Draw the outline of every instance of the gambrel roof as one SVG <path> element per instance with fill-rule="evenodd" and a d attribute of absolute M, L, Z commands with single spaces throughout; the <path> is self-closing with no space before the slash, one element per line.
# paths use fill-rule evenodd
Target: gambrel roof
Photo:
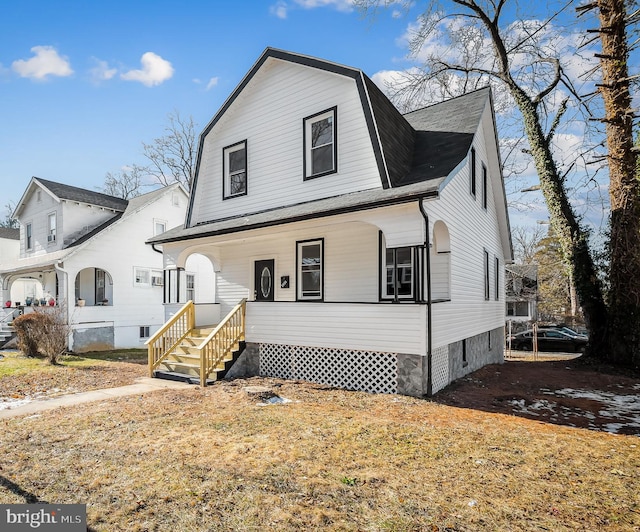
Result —
<path fill-rule="evenodd" d="M 466 158 L 487 106 L 491 105 L 491 92 L 489 87 L 403 115 L 396 108 L 368 76 L 358 69 L 307 56 L 268 47 L 262 55 L 205 128 L 200 137 L 196 169 L 185 226 L 176 228 L 150 240 L 155 243 L 173 241 L 244 230 L 254 227 L 261 227 L 393 204 L 417 201 L 420 197 L 437 196 L 449 176 Z M 357 88 L 374 154 L 380 179 L 380 188 L 325 198 L 292 205 L 285 205 L 259 212 L 212 220 L 198 224 L 191 222 L 206 136 L 222 118 L 264 64 L 271 59 L 290 62 L 353 79 Z"/>

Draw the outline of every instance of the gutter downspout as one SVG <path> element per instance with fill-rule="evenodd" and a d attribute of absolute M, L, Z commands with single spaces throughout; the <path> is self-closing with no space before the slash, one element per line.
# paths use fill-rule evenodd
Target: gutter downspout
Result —
<path fill-rule="evenodd" d="M 424 196 L 419 199 L 419 207 L 420 213 L 424 219 L 425 223 L 425 243 L 424 243 L 426 267 L 427 308 L 428 313 L 427 320 L 427 388 L 426 392 L 427 396 L 433 396 L 432 367 L 432 298 L 431 275 L 430 246 L 430 242 L 429 219 L 423 208 L 424 200 Z"/>

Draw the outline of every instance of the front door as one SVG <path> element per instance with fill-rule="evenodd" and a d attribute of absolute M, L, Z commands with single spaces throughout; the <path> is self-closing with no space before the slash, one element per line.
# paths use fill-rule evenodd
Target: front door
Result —
<path fill-rule="evenodd" d="M 255 272 L 254 276 L 255 298 L 256 301 L 274 301 L 274 287 L 275 283 L 274 270 L 274 259 L 270 259 L 264 260 L 255 261 Z"/>

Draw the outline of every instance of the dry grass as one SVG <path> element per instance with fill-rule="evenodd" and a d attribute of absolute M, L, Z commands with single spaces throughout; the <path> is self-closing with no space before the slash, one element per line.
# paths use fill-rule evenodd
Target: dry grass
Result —
<path fill-rule="evenodd" d="M 57 365 L 50 365 L 45 357 L 26 357 L 18 351 L 1 351 L 2 359 L 0 359 L 0 398 L 20 399 L 26 397 L 52 396 L 64 393 L 70 393 L 131 384 L 139 377 L 147 375 L 147 350 L 117 350 L 115 351 L 60 356 Z"/>
<path fill-rule="evenodd" d="M 87 503 L 90 527 L 98 531 L 337 530 L 371 531 L 566 530 L 640 530 L 640 465 L 639 438 L 552 425 L 506 415 L 463 409 L 408 397 L 342 391 L 311 384 L 259 379 L 218 384 L 204 390 L 165 391 L 54 411 L 42 416 L 2 421 L 0 425 L 3 456 L 0 468 L 0 503 L 38 502 Z M 293 403 L 261 406 L 244 391 L 245 384 L 266 384 Z"/>

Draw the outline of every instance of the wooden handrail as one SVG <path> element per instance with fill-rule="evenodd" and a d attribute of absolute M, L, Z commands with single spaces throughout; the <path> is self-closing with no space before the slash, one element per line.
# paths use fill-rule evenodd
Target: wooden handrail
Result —
<path fill-rule="evenodd" d="M 231 350 L 235 344 L 245 339 L 246 298 L 238 303 L 218 325 L 197 347 L 200 357 L 200 385 L 204 387 L 209 374 L 224 358 Z"/>
<path fill-rule="evenodd" d="M 190 300 L 150 338 L 145 343 L 148 347 L 148 356 L 149 376 L 153 376 L 153 371 L 169 354 L 189 333 L 195 327 L 195 307 L 193 301 Z"/>

